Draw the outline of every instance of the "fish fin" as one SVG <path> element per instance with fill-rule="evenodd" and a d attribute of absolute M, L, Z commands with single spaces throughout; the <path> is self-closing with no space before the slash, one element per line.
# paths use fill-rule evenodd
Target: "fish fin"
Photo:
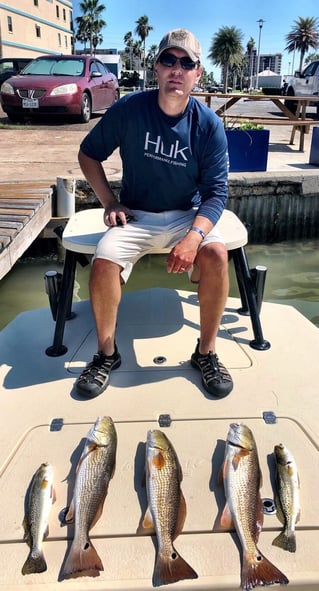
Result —
<path fill-rule="evenodd" d="M 88 538 L 86 542 L 82 547 L 77 543 L 73 541 L 68 555 L 61 573 L 62 578 L 72 576 L 82 572 L 98 572 L 104 570 L 102 562 L 96 550 Z"/>
<path fill-rule="evenodd" d="M 256 521 L 255 530 L 253 536 L 255 543 L 257 543 L 259 538 L 260 533 L 262 529 L 264 519 L 263 504 L 262 499 L 260 493 L 258 496 L 257 502 Z"/>
<path fill-rule="evenodd" d="M 242 590 L 249 591 L 257 586 L 271 585 L 276 583 L 283 584 L 288 584 L 289 582 L 288 578 L 273 564 L 260 552 L 257 547 L 255 560 L 248 558 L 245 554 L 243 557 L 243 564 L 241 576 L 241 580 Z"/>
<path fill-rule="evenodd" d="M 232 461 L 232 465 L 235 471 L 238 468 L 240 461 L 248 455 L 250 454 L 250 450 L 242 448 L 240 448 L 233 456 Z"/>
<path fill-rule="evenodd" d="M 29 522 L 28 516 L 26 515 L 25 514 L 22 524 L 24 531 L 24 536 L 23 538 L 26 542 L 31 549 L 32 544 L 32 540 Z"/>
<path fill-rule="evenodd" d="M 64 521 L 66 524 L 73 523 L 74 521 L 74 501 L 73 498 L 70 504 L 65 513 L 64 517 Z"/>
<path fill-rule="evenodd" d="M 89 529 L 91 530 L 101 517 L 103 510 L 104 502 L 106 497 L 107 491 L 105 491 L 105 494 L 102 499 L 97 509 L 97 511 L 95 516 L 93 519 Z"/>
<path fill-rule="evenodd" d="M 228 503 L 226 503 L 221 516 L 220 521 L 220 525 L 223 529 L 232 530 L 234 529 L 234 525 L 232 516 L 229 507 Z"/>
<path fill-rule="evenodd" d="M 168 556 L 159 551 L 157 554 L 153 577 L 153 586 L 156 587 L 162 585 L 176 582 L 181 580 L 198 578 L 197 574 L 194 570 L 180 555 L 172 545 L 172 553 Z"/>
<path fill-rule="evenodd" d="M 175 539 L 179 536 L 182 531 L 186 517 L 186 502 L 183 494 L 181 490 L 180 491 L 180 499 L 177 520 L 174 532 L 173 539 Z"/>
<path fill-rule="evenodd" d="M 138 533 L 143 534 L 147 533 L 148 534 L 155 533 L 155 527 L 152 515 L 149 507 L 148 506 L 144 516 L 144 517 L 140 526 L 138 530 Z"/>
<path fill-rule="evenodd" d="M 295 532 L 290 532 L 288 533 L 284 530 L 273 540 L 272 545 L 279 547 L 290 552 L 296 552 L 296 537 Z"/>
<path fill-rule="evenodd" d="M 284 525 L 286 521 L 282 508 L 279 495 L 276 494 L 274 499 L 276 508 L 276 514 L 279 521 Z"/>
<path fill-rule="evenodd" d="M 23 575 L 35 573 L 41 573 L 47 571 L 47 566 L 46 561 L 44 557 L 43 551 L 33 551 L 31 550 L 23 566 L 21 571 Z"/>

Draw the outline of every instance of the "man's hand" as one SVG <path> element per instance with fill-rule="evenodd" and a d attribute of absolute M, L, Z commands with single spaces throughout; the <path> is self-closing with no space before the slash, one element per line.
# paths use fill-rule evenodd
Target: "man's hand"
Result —
<path fill-rule="evenodd" d="M 191 268 L 197 255 L 198 247 L 202 240 L 200 236 L 193 232 L 187 234 L 181 241 L 177 243 L 170 253 L 167 258 L 167 273 L 179 273 L 188 272 Z"/>
<path fill-rule="evenodd" d="M 117 204 L 112 205 L 105 209 L 104 214 L 104 223 L 108 226 L 124 225 L 130 221 L 135 219 L 135 218 L 131 210 L 130 210 L 119 203 L 115 203 Z"/>

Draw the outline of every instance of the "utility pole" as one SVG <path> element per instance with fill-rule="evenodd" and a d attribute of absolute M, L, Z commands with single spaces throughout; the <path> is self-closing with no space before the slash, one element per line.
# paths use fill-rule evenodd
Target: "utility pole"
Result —
<path fill-rule="evenodd" d="M 261 34 L 263 25 L 266 21 L 262 19 L 260 19 L 257 21 L 259 25 L 259 32 L 258 49 L 257 58 L 256 77 L 256 87 L 257 91 L 259 89 L 258 80 L 259 71 L 260 59 L 260 52 L 261 38 Z"/>

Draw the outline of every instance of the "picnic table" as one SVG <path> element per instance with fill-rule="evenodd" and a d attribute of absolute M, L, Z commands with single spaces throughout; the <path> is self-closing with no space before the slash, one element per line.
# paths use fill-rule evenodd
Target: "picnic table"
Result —
<path fill-rule="evenodd" d="M 286 106 L 284 102 L 290 98 L 277 95 L 252 94 L 244 93 L 221 93 L 193 92 L 194 96 L 203 96 L 208 107 L 212 109 L 212 99 L 223 99 L 222 105 L 219 103 L 218 108 L 215 109 L 216 114 L 223 118 L 227 118 L 227 121 L 237 121 L 241 119 L 265 126 L 272 125 L 292 125 L 292 130 L 290 140 L 290 146 L 294 143 L 296 129 L 300 131 L 299 151 L 304 152 L 304 136 L 309 130 L 310 125 L 318 125 L 318 121 L 306 117 L 306 110 L 310 103 L 319 101 L 319 97 L 310 96 L 304 97 L 291 97 L 293 101 L 297 103 L 296 114 L 293 114 Z M 241 100 L 250 101 L 264 101 L 273 103 L 281 112 L 280 116 L 263 116 L 242 114 L 242 116 L 237 114 L 232 114 L 228 111 Z"/>

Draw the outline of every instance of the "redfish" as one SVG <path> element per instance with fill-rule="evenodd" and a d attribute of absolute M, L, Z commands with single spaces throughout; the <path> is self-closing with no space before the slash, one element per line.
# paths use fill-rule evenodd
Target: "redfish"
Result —
<path fill-rule="evenodd" d="M 77 467 L 73 498 L 65 518 L 66 523 L 74 522 L 74 538 L 61 574 L 62 578 L 80 573 L 93 574 L 104 570 L 102 562 L 89 537 L 89 532 L 101 516 L 110 481 L 114 474 L 117 444 L 117 437 L 115 427 L 111 417 L 98 418 L 89 431 L 83 451 Z"/>
<path fill-rule="evenodd" d="M 175 451 L 171 443 L 164 433 L 158 430 L 150 430 L 147 435 L 146 454 L 146 482 L 148 502 L 148 506 L 142 526 L 145 531 L 155 530 L 157 538 L 157 549 L 153 577 L 153 585 L 158 586 L 175 582 L 185 579 L 194 579 L 199 577 L 194 570 L 175 549 L 173 542 L 182 530 L 186 514 L 186 504 L 180 486 L 182 479 L 182 471 Z"/>
<path fill-rule="evenodd" d="M 230 425 L 226 443 L 224 463 L 222 471 L 226 501 L 226 505 L 221 518 L 221 526 L 231 529 L 234 527 L 240 540 L 242 548 L 242 559 L 241 586 L 244 591 L 248 591 L 258 586 L 268 585 L 276 583 L 285 584 L 289 582 L 286 576 L 261 553 L 257 546 L 258 541 L 263 522 L 263 506 L 260 494 L 261 480 L 261 473 L 255 439 L 251 431 L 246 425 L 234 423 Z"/>

